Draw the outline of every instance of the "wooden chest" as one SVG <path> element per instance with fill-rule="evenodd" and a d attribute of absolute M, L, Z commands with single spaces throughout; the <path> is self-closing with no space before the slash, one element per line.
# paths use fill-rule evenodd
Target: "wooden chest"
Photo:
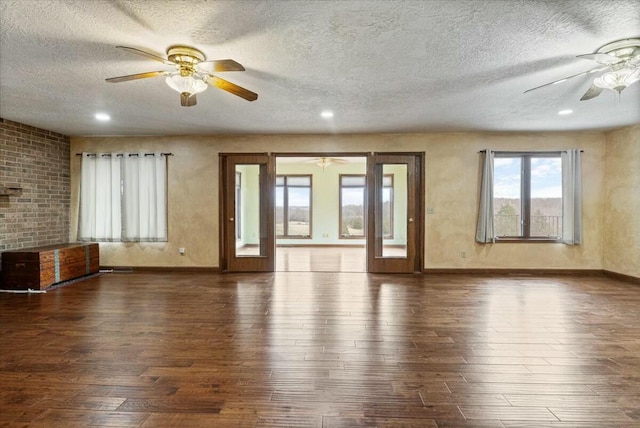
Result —
<path fill-rule="evenodd" d="M 2 266 L 3 288 L 19 290 L 34 289 L 42 290 L 54 284 L 79 277 L 99 271 L 99 247 L 97 243 L 61 244 L 2 252 Z"/>

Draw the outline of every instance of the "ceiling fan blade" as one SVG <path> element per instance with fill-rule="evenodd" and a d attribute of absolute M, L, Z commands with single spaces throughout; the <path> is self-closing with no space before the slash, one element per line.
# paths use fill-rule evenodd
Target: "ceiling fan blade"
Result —
<path fill-rule="evenodd" d="M 348 160 L 340 158 L 334 157 L 316 157 L 312 158 L 308 158 L 300 162 L 303 163 L 310 163 L 325 162 L 329 162 L 333 164 L 345 164 L 349 163 Z"/>
<path fill-rule="evenodd" d="M 108 82 L 112 83 L 116 83 L 126 81 L 141 79 L 155 77 L 162 75 L 165 75 L 169 72 L 165 71 L 154 71 L 142 73 L 116 77 L 104 79 Z"/>
<path fill-rule="evenodd" d="M 207 75 L 205 78 L 210 85 L 214 86 L 231 93 L 244 99 L 248 101 L 254 101 L 258 98 L 258 94 L 255 93 L 230 82 L 213 75 Z"/>
<path fill-rule="evenodd" d="M 580 73 L 560 79 L 556 81 L 545 84 L 529 89 L 524 92 L 525 93 L 538 89 L 548 86 L 558 84 L 573 78 L 588 74 L 594 73 L 597 72 L 602 71 L 609 68 L 609 66 L 605 66 Z"/>
<path fill-rule="evenodd" d="M 579 101 L 583 101 L 591 99 L 597 97 L 603 90 L 604 89 L 599 87 L 594 84 L 592 84 Z"/>
<path fill-rule="evenodd" d="M 197 63 L 200 64 L 213 63 L 214 67 L 213 66 L 213 71 L 217 72 L 238 71 L 245 71 L 245 69 L 242 65 L 235 61 L 231 59 L 227 59 L 223 60 L 214 60 L 204 61 Z"/>
<path fill-rule="evenodd" d="M 624 60 L 623 59 L 615 56 L 603 53 L 593 53 L 595 54 L 590 54 L 578 55 L 577 58 L 592 60 L 604 65 L 611 65 L 616 64 Z"/>
<path fill-rule="evenodd" d="M 116 46 L 116 48 L 128 51 L 136 54 L 141 55 L 146 57 L 163 63 L 167 65 L 175 65 L 175 63 L 167 59 L 155 54 L 141 50 L 136 48 L 124 46 Z"/>
<path fill-rule="evenodd" d="M 184 92 L 180 94 L 181 106 L 187 107 L 194 106 L 197 104 L 196 94 L 190 94 L 186 92 Z"/>

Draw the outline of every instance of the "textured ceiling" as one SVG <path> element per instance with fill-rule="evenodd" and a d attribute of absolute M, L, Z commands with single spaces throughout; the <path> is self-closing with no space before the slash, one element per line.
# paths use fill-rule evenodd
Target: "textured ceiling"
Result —
<path fill-rule="evenodd" d="M 71 135 L 275 134 L 296 133 L 428 132 L 451 131 L 541 131 L 609 129 L 640 123 L 640 83 L 626 89 L 620 97 L 609 91 L 590 101 L 578 101 L 590 84 L 587 75 L 525 94 L 524 90 L 598 66 L 575 55 L 590 53 L 606 43 L 623 38 L 640 37 L 640 8 L 637 0 L 530 0 L 354 1 L 340 0 L 318 1 L 99 1 L 1 0 L 0 5 L 0 117 Z M 114 48 L 120 44 L 162 54 L 173 44 L 187 44 L 201 49 L 209 59 L 232 58 L 244 65 L 247 71 L 220 73 L 221 77 L 259 93 L 259 99 L 251 103 L 214 87 L 199 95 L 197 107 L 180 107 L 178 94 L 169 88 L 161 77 L 113 84 L 104 82 L 105 78 L 167 68 L 160 63 Z M 108 112 L 113 120 L 101 124 L 93 119 L 96 112 Z M 322 110 L 331 110 L 336 114 L 331 120 L 319 117 Z M 575 114 L 559 117 L 558 110 L 573 109 Z"/>

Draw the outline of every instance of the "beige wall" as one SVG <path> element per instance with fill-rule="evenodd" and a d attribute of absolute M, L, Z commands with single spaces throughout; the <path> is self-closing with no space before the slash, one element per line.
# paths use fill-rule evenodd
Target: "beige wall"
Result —
<path fill-rule="evenodd" d="M 535 268 L 602 269 L 602 240 L 604 191 L 605 133 L 481 134 L 476 133 L 420 134 L 332 135 L 142 137 L 75 137 L 71 139 L 72 215 L 72 234 L 77 230 L 77 213 L 80 158 L 73 155 L 80 152 L 151 151 L 173 152 L 175 156 L 169 158 L 169 241 L 165 243 L 101 243 L 101 264 L 123 266 L 160 266 L 215 267 L 219 266 L 218 183 L 218 153 L 261 152 L 348 152 L 399 151 L 426 152 L 426 206 L 435 210 L 425 218 L 425 268 Z M 552 244 L 503 243 L 490 245 L 478 245 L 474 242 L 478 192 L 479 158 L 478 151 L 485 148 L 500 150 L 558 150 L 572 148 L 583 148 L 584 189 L 588 189 L 584 199 L 584 244 L 579 246 Z M 186 247 L 186 256 L 178 255 L 178 247 Z M 461 258 L 460 251 L 466 251 L 467 258 Z"/>
<path fill-rule="evenodd" d="M 640 278 L 640 125 L 612 132 L 606 134 L 604 217 L 603 242 L 604 247 L 603 256 L 603 269 Z"/>

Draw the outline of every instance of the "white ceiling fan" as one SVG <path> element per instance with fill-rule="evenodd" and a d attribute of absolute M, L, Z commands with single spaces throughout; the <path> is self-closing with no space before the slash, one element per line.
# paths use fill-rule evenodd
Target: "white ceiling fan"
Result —
<path fill-rule="evenodd" d="M 577 58 L 585 59 L 594 61 L 601 65 L 600 67 L 570 76 L 529 89 L 525 93 L 545 87 L 561 83 L 573 78 L 594 73 L 604 72 L 592 81 L 591 85 L 580 99 L 582 101 L 589 100 L 598 96 L 605 88 L 620 93 L 625 89 L 634 83 L 640 80 L 640 38 L 629 38 L 615 41 L 604 45 L 591 54 L 578 55 Z"/>

